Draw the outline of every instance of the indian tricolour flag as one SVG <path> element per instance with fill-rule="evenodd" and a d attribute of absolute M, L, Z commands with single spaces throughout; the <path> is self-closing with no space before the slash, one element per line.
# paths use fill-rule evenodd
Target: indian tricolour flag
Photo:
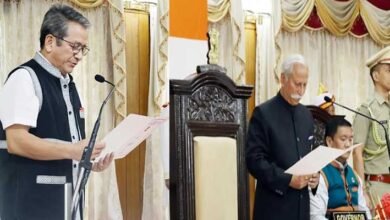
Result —
<path fill-rule="evenodd" d="M 182 79 L 192 73 L 196 72 L 196 66 L 206 64 L 207 60 L 208 45 L 207 38 L 208 23 L 207 16 L 207 0 L 170 0 L 169 9 L 169 27 L 168 50 L 168 73 L 170 79 Z"/>

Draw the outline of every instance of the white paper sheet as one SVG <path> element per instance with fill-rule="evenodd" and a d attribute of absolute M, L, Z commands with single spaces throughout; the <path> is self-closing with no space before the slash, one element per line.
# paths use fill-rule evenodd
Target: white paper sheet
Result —
<path fill-rule="evenodd" d="M 159 117 L 151 117 L 140 115 L 134 114 L 130 114 L 116 127 L 104 137 L 102 141 L 107 145 L 100 155 L 98 159 L 104 156 L 109 153 L 114 152 L 114 158 L 119 159 L 124 157 L 134 149 L 143 141 L 150 136 L 153 130 L 163 124 L 169 118 Z"/>
<path fill-rule="evenodd" d="M 320 171 L 321 169 L 334 160 L 345 153 L 352 150 L 357 147 L 361 146 L 363 144 L 356 144 L 344 150 L 323 146 L 319 146 L 289 168 L 284 172 L 289 174 L 298 175 L 308 175 L 316 173 Z"/>

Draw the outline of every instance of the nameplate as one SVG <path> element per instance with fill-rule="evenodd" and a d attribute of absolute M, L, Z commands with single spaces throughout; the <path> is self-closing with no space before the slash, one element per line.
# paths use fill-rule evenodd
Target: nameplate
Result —
<path fill-rule="evenodd" d="M 361 211 L 355 211 L 351 212 L 333 212 L 332 217 L 333 220 L 367 220 L 366 213 L 367 212 Z"/>

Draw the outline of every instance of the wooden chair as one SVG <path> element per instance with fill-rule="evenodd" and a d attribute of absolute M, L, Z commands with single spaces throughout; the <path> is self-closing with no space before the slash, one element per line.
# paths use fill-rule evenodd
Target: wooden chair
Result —
<path fill-rule="evenodd" d="M 330 120 L 332 116 L 328 113 L 322 109 L 316 106 L 312 105 L 307 105 L 309 106 L 305 106 L 309 109 L 313 116 L 314 122 L 314 148 L 319 146 L 320 145 L 325 145 L 324 141 L 325 131 L 325 127 L 328 120 Z"/>
<path fill-rule="evenodd" d="M 248 175 L 245 162 L 245 145 L 247 125 L 247 99 L 251 96 L 252 86 L 236 86 L 232 80 L 218 67 L 211 65 L 207 65 L 197 69 L 198 73 L 191 75 L 184 80 L 170 80 L 170 215 L 173 220 L 217 219 L 225 220 L 234 219 L 245 220 L 249 219 Z"/>

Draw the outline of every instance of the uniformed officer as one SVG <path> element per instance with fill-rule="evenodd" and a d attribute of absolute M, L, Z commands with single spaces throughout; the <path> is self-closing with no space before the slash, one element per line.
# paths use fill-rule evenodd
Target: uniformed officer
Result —
<path fill-rule="evenodd" d="M 363 147 L 356 149 L 353 155 L 354 167 L 360 177 L 365 179 L 371 196 L 372 201 L 375 205 L 384 194 L 390 192 L 390 179 L 389 168 L 390 164 L 389 159 L 384 130 L 379 124 L 361 116 L 356 115 L 353 122 L 354 138 L 354 143 L 364 143 Z M 357 110 L 361 113 L 367 115 L 382 122 L 389 133 L 390 107 L 389 97 L 390 87 L 390 47 L 386 47 L 367 60 L 366 64 L 370 70 L 370 75 L 374 84 L 374 95 L 367 101 L 361 105 Z"/>

